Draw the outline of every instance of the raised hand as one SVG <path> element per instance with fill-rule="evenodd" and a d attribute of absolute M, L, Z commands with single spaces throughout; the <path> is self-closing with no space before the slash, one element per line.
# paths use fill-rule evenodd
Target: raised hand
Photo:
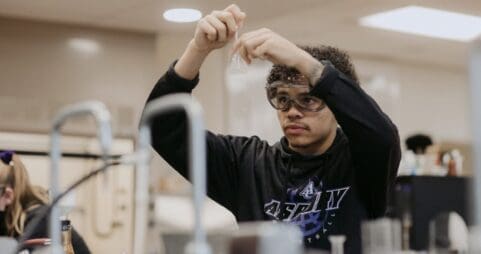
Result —
<path fill-rule="evenodd" d="M 238 52 L 246 63 L 250 64 L 256 58 L 270 61 L 275 64 L 279 64 L 289 66 L 297 69 L 308 77 L 310 77 L 316 68 L 322 68 L 321 64 L 309 54 L 288 40 L 267 28 L 263 28 L 251 32 L 245 33 L 236 41 L 233 47 L 233 51 L 239 51 Z"/>
<path fill-rule="evenodd" d="M 219 11 L 216 10 L 205 16 L 198 22 L 192 43 L 197 50 L 205 52 L 209 52 L 213 50 L 224 46 L 234 37 L 235 33 L 242 25 L 246 16 L 237 5 L 233 4 L 223 10 Z"/>

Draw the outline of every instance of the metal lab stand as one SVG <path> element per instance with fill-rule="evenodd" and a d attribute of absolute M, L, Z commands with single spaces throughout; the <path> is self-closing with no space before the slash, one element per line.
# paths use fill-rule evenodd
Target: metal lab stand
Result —
<path fill-rule="evenodd" d="M 93 101 L 91 102 L 84 102 L 65 107 L 55 117 L 53 123 L 51 134 L 50 154 L 51 158 L 50 192 L 52 200 L 56 198 L 59 194 L 59 186 L 58 182 L 59 174 L 59 163 L 61 155 L 60 146 L 60 130 L 62 126 L 68 118 L 81 115 L 90 114 L 95 118 L 99 130 L 98 135 L 104 160 L 107 159 L 110 149 L 112 141 L 112 136 L 110 124 L 110 114 L 104 104 Z M 60 240 L 61 236 L 59 216 L 59 213 L 57 205 L 53 205 L 50 217 L 50 234 L 52 250 L 52 253 L 57 254 L 63 253 L 63 249 Z"/>
<path fill-rule="evenodd" d="M 147 218 L 149 174 L 149 152 L 151 141 L 151 133 L 150 124 L 154 116 L 174 110 L 181 109 L 185 110 L 187 116 L 189 128 L 189 164 L 190 176 L 193 184 L 192 193 L 194 205 L 194 227 L 193 238 L 188 244 L 185 249 L 185 254 L 211 254 L 211 249 L 206 240 L 206 233 L 201 223 L 203 202 L 206 194 L 206 174 L 205 131 L 202 116 L 202 109 L 199 103 L 189 95 L 185 94 L 175 94 L 166 96 L 149 102 L 146 106 L 141 121 L 138 141 L 136 173 L 136 194 L 135 198 L 136 206 L 135 211 L 134 254 L 141 254 L 145 253 L 145 238 Z"/>

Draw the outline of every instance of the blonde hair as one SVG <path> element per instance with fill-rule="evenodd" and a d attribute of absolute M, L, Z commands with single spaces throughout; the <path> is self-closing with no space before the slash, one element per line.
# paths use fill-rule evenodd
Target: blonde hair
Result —
<path fill-rule="evenodd" d="M 29 178 L 28 173 L 24 165 L 18 156 L 14 154 L 12 157 L 12 162 L 8 165 L 1 163 L 0 170 L 0 186 L 3 186 L 12 188 L 14 194 L 12 203 L 5 208 L 5 223 L 8 233 L 8 235 L 14 237 L 22 234 L 24 229 L 24 224 L 26 217 L 26 212 L 38 206 L 46 204 L 48 201 L 48 196 L 45 189 L 32 185 Z"/>

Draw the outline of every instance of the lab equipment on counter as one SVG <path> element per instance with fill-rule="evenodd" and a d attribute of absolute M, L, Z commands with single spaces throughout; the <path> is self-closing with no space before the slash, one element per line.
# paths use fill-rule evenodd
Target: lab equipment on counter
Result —
<path fill-rule="evenodd" d="M 64 220 L 61 220 L 62 243 L 64 254 L 75 254 L 72 243 L 72 229 L 71 225 L 70 220 L 66 219 L 62 219 Z"/>
<path fill-rule="evenodd" d="M 228 254 L 300 254 L 304 252 L 303 243 L 303 236 L 298 226 L 290 224 L 278 222 L 259 222 L 255 223 L 247 223 L 239 225 L 239 230 L 235 232 L 230 240 L 229 249 Z"/>
<path fill-rule="evenodd" d="M 381 218 L 376 220 L 366 221 L 362 222 L 361 228 L 361 232 L 363 253 L 378 254 L 383 254 L 401 252 L 401 224 L 399 220 L 387 218 Z"/>
<path fill-rule="evenodd" d="M 311 254 L 325 254 L 330 252 L 315 250 L 310 250 L 305 252 L 303 245 L 303 237 L 299 228 L 295 225 L 278 222 L 268 221 L 270 222 L 256 222 L 240 223 L 238 229 L 234 229 L 222 230 L 218 229 L 208 232 L 207 239 L 211 247 L 214 254 L 303 254 L 307 253 Z M 184 230 L 176 232 L 172 231 L 161 233 L 165 248 L 164 254 L 180 254 L 189 240 L 189 231 Z"/>
<path fill-rule="evenodd" d="M 344 254 L 344 243 L 346 239 L 347 238 L 343 235 L 332 235 L 328 237 L 328 238 L 331 245 L 331 254 Z"/>

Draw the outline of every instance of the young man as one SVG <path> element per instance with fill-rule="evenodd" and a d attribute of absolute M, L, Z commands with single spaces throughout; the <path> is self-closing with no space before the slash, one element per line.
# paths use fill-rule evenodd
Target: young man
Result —
<path fill-rule="evenodd" d="M 304 235 L 304 241 L 307 247 L 329 249 L 328 234 L 347 235 L 346 253 L 357 253 L 361 252 L 360 239 L 360 220 L 379 217 L 385 213 L 387 196 L 396 175 L 400 157 L 399 139 L 396 128 L 375 102 L 358 85 L 356 75 L 347 54 L 331 47 L 301 48 L 268 29 L 261 29 L 243 34 L 234 44 L 234 48 L 248 64 L 255 58 L 268 60 L 275 64 L 268 78 L 267 93 L 269 101 L 276 110 L 285 137 L 272 146 L 256 137 L 240 137 L 217 135 L 207 131 L 208 195 L 231 211 L 239 222 L 261 220 L 279 220 L 299 225 Z M 152 90 L 148 101 L 173 93 L 190 93 L 199 81 L 199 70 L 204 60 L 212 50 L 225 46 L 232 39 L 246 16 L 237 6 L 232 5 L 221 11 L 214 11 L 199 21 L 194 37 L 179 60 L 173 64 Z M 184 113 L 178 112 L 158 117 L 152 125 L 153 148 L 182 175 L 188 177 L 186 121 Z"/>

